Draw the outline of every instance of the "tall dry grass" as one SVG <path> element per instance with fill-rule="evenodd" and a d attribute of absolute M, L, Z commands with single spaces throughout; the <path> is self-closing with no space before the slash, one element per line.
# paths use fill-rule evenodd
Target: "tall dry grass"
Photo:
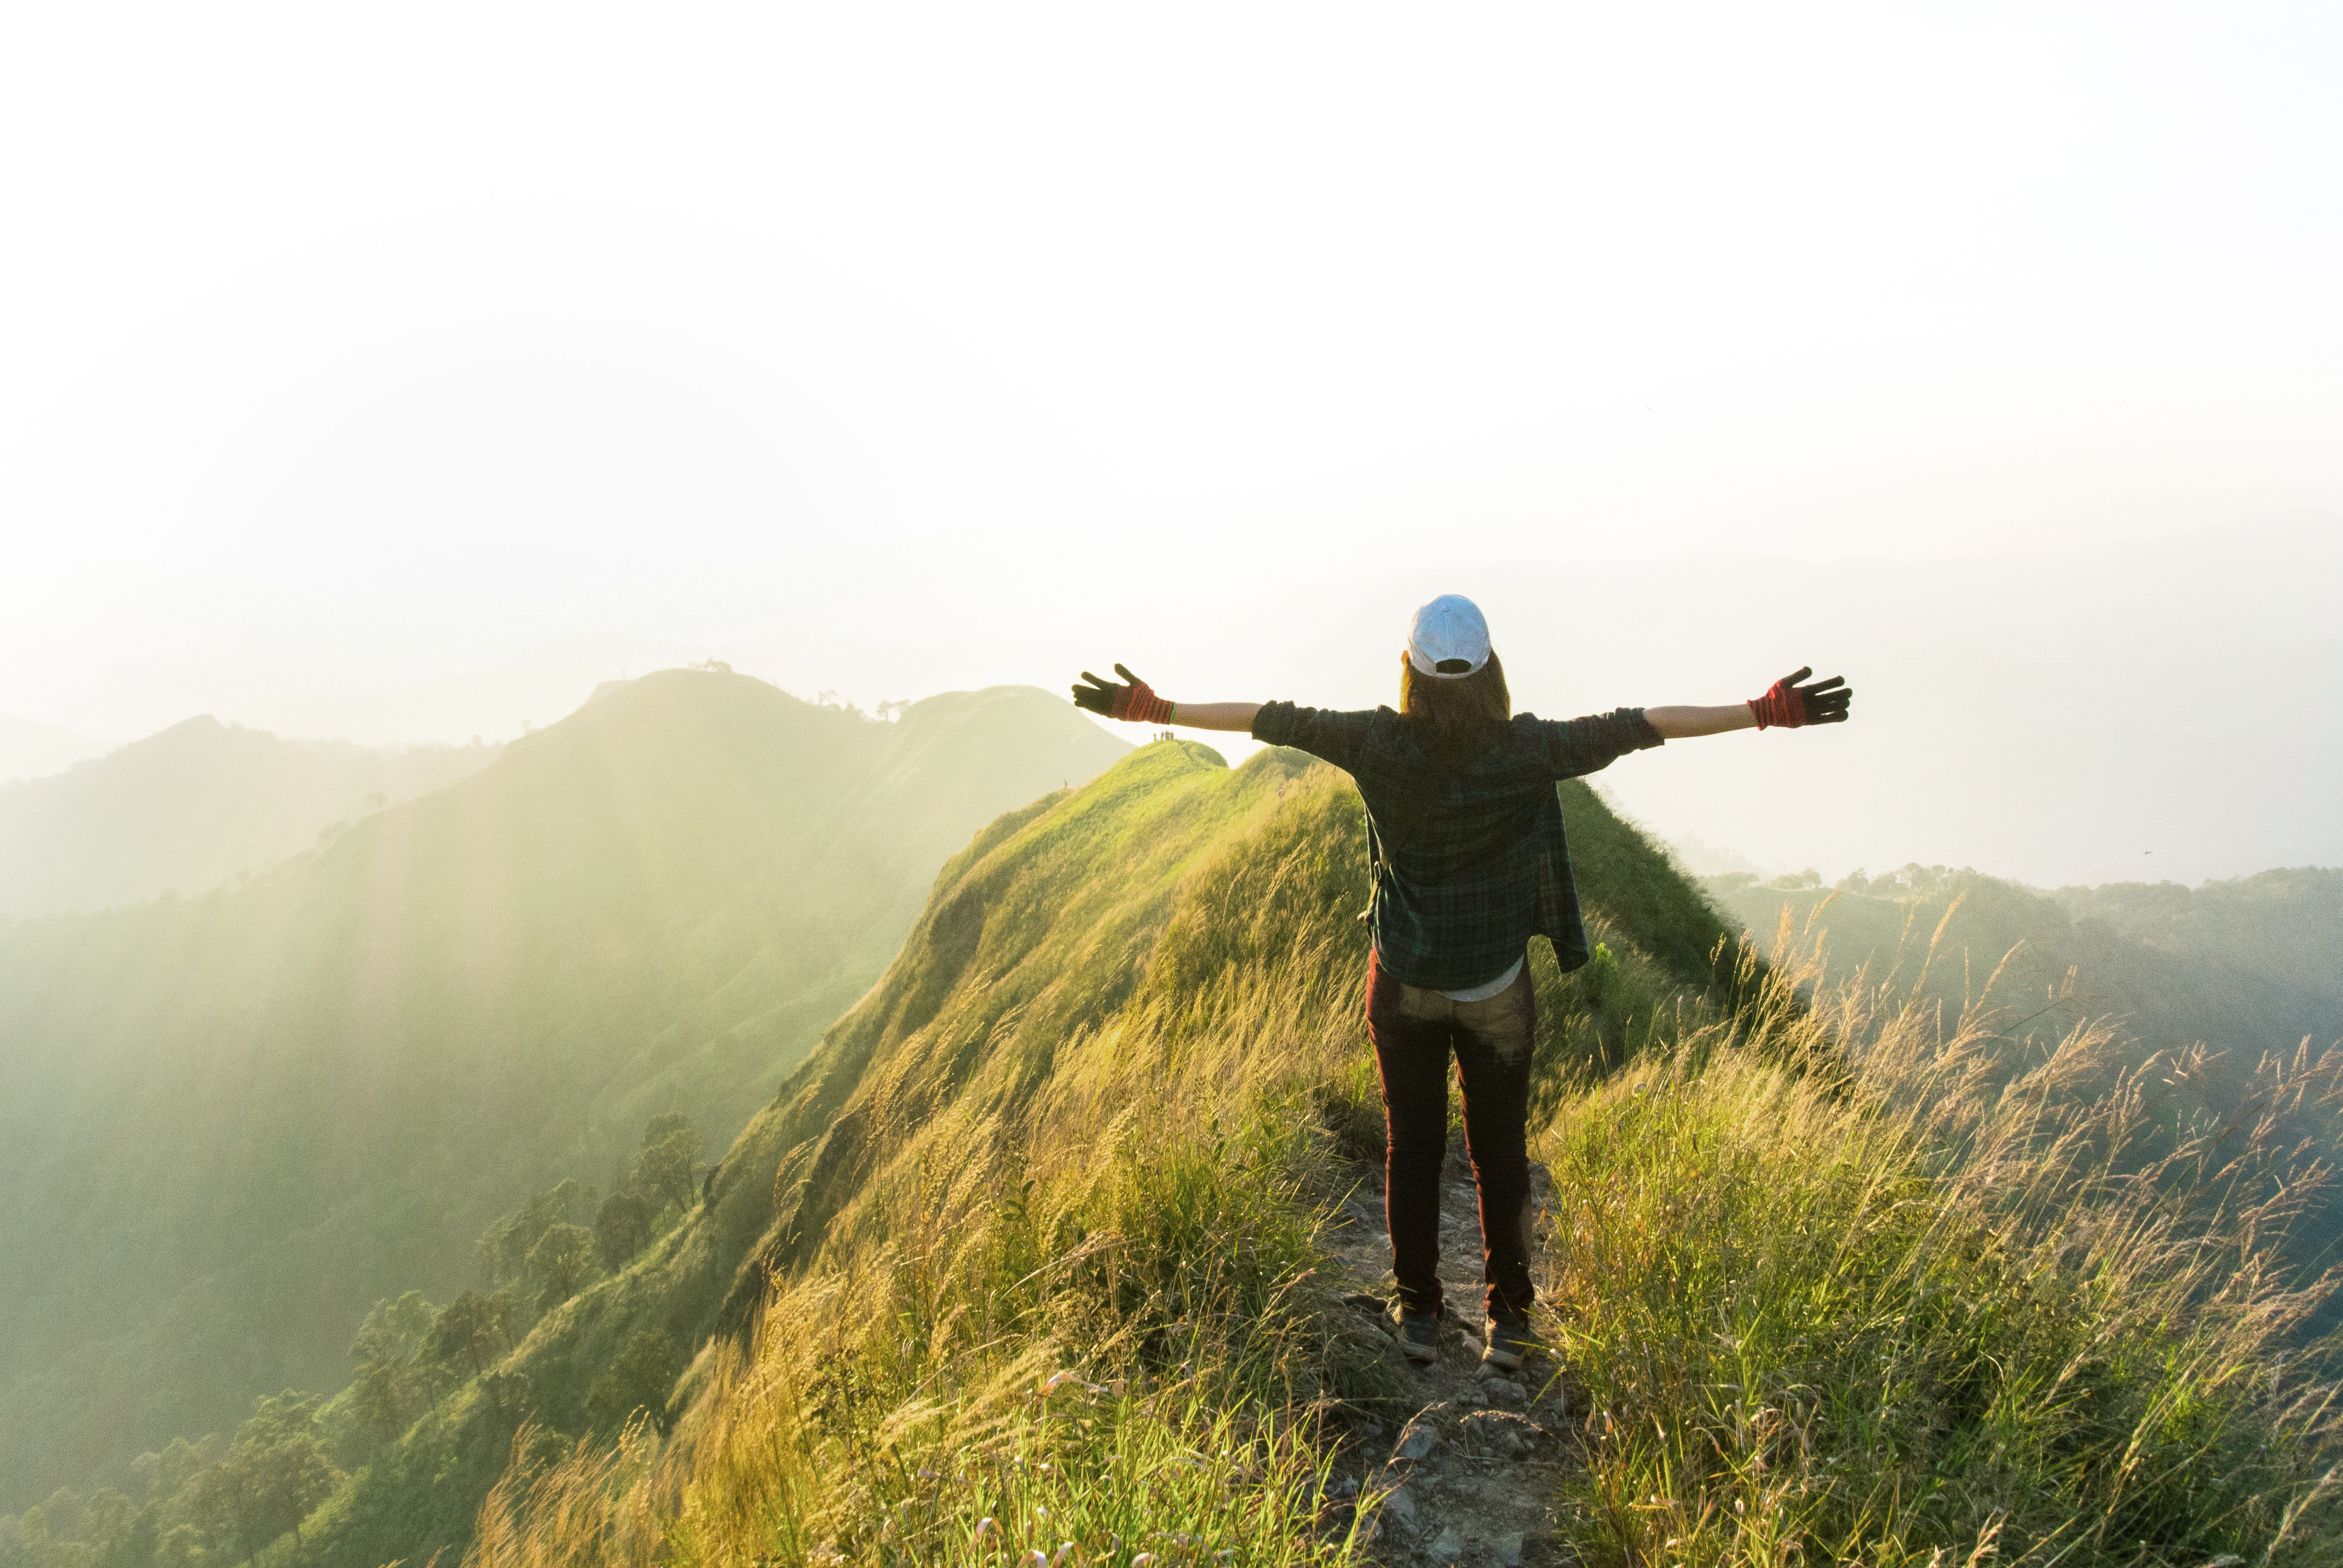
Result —
<path fill-rule="evenodd" d="M 1826 987 L 1810 954 L 1771 978 L 1762 1017 L 1694 1034 L 1584 1096 L 1543 1141 L 1559 1199 L 1549 1262 L 1557 1335 L 1594 1409 L 1569 1533 L 1581 1556 L 1596 1563 L 1779 1565 L 1821 1563 L 2204 1564 L 2343 1561 L 2333 1349 L 2302 1337 L 2335 1279 L 2288 1280 L 2275 1261 L 2284 1232 L 2332 1173 L 2290 1131 L 2335 1101 L 2343 1060 L 2303 1050 L 2262 1060 L 2245 1105 L 2219 1121 L 2190 1118 L 2176 1088 L 2207 1070 L 2202 1050 L 2128 1061 L 2105 1024 L 2079 1025 L 2038 1060 L 2013 1059 L 1992 983 L 1953 1020 L 1860 976 Z"/>
<path fill-rule="evenodd" d="M 2262 1062 L 2245 1110 L 2219 1125 L 2191 1121 L 2177 1090 L 2207 1065 L 2187 1053 L 2127 1063 L 2104 1027 L 2079 1028 L 2036 1059 L 2003 1040 L 1995 985 L 1952 1019 L 1860 976 L 1825 985 L 1815 961 L 1766 972 L 1745 956 L 1731 1017 L 1655 1004 L 1630 961 L 1544 980 L 1541 1152 L 1555 1175 L 1546 1327 L 1592 1406 L 1556 1550 L 1604 1564 L 2213 1564 L 2343 1562 L 2332 1355 L 2300 1335 L 2333 1281 L 2288 1281 L 2274 1262 L 2285 1227 L 2328 1176 L 2289 1132 L 2332 1101 L 2343 1063 L 2301 1053 Z M 968 1067 L 948 1098 L 893 1093 L 878 1067 L 867 1103 L 921 1105 L 873 1139 L 888 1150 L 806 1271 L 776 1285 L 750 1346 L 711 1348 L 688 1376 L 689 1409 L 665 1441 L 640 1425 L 618 1447 L 508 1473 L 487 1504 L 468 1563 L 1323 1563 L 1360 1557 L 1360 1534 L 1325 1503 L 1331 1452 L 1315 1418 L 1329 1402 L 1391 1399 L 1392 1373 L 1329 1319 L 1314 1237 L 1375 1104 L 1360 1026 L 1354 906 L 1332 897 L 1322 849 L 1208 865 L 1121 1010 L 1065 1040 L 1043 1041 L 975 1004 L 980 976 L 930 1027 Z"/>
<path fill-rule="evenodd" d="M 718 1345 L 691 1371 L 689 1407 L 664 1443 L 639 1426 L 618 1449 L 508 1473 L 487 1503 L 470 1564 L 994 1563 L 1344 1563 L 1357 1553 L 1351 1514 L 1327 1503 L 1330 1456 L 1316 1418 L 1327 1400 L 1388 1395 L 1389 1373 L 1329 1319 L 1314 1233 L 1340 1167 L 1312 1093 L 1331 1081 L 1356 1085 L 1354 920 L 1299 891 L 1311 869 L 1273 860 L 1252 869 L 1278 950 L 1257 966 L 1215 961 L 1209 930 L 1167 933 L 1157 968 L 1194 960 L 1184 982 L 1146 989 L 1102 1026 L 1055 1045 L 1042 1073 L 1016 1050 L 976 1050 L 980 1064 L 948 1105 L 879 1134 L 893 1153 L 841 1214 L 810 1271 L 777 1285 L 747 1350 Z M 964 1025 L 949 1007 L 930 1028 L 944 1039 Z M 989 1025 L 992 1040 L 1016 1037 L 1012 1015 Z M 870 1102 L 890 1102 L 882 1069 Z"/>

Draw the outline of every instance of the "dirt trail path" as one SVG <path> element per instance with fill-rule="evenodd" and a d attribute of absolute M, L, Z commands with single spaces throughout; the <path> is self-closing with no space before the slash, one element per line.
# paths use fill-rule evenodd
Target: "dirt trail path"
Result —
<path fill-rule="evenodd" d="M 1477 1203 L 1468 1167 L 1453 1156 L 1443 1175 L 1442 1269 L 1447 1312 L 1438 1362 L 1419 1365 L 1400 1355 L 1394 1340 L 1386 1351 L 1415 1412 L 1393 1427 L 1366 1418 L 1354 1422 L 1342 1473 L 1370 1489 L 1397 1487 L 1373 1522 L 1372 1558 L 1396 1566 L 1468 1564 L 1475 1568 L 1568 1563 L 1575 1559 L 1554 1536 L 1561 1485 L 1575 1469 L 1579 1436 L 1572 1400 L 1553 1356 L 1536 1353 L 1519 1372 L 1505 1373 L 1482 1366 L 1482 1248 Z M 1380 1171 L 1363 1171 L 1360 1188 L 1338 1219 L 1330 1237 L 1363 1329 L 1390 1340 L 1393 1332 L 1385 1308 L 1392 1292 Z M 1548 1212 L 1551 1181 L 1544 1167 L 1533 1166 L 1534 1199 L 1539 1213 Z"/>

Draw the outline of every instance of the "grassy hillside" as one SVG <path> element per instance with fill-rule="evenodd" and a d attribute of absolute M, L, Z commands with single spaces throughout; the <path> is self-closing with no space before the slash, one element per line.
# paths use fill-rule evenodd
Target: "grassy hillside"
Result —
<path fill-rule="evenodd" d="M 236 1425 L 255 1395 L 291 1385 L 330 1392 L 350 1374 L 344 1348 L 375 1301 L 415 1287 L 443 1302 L 472 1279 L 472 1239 L 504 1210 L 565 1178 L 597 1184 L 656 1113 L 681 1112 L 722 1146 L 895 953 L 944 859 L 1000 811 L 1095 772 L 1125 749 L 1054 699 L 1024 688 L 946 695 L 918 704 L 891 726 L 809 705 L 746 677 L 672 670 L 631 682 L 449 788 L 363 819 L 323 849 L 243 889 L 0 927 L 0 1246 L 10 1277 L 0 1301 L 0 1499 L 19 1509 L 63 1482 L 121 1481 L 139 1451 Z"/>
<path fill-rule="evenodd" d="M 1270 751 L 1232 773 L 1205 747 L 1169 742 L 1141 749 L 1092 784 L 996 819 L 951 861 L 888 977 L 829 1030 L 822 1045 L 725 1152 L 691 1221 L 625 1272 L 593 1286 L 541 1322 L 498 1372 L 527 1380 L 526 1418 L 544 1432 L 613 1435 L 592 1394 L 610 1367 L 651 1343 L 668 1346 L 669 1380 L 712 1334 L 743 1334 L 774 1276 L 795 1277 L 890 1238 L 901 1181 L 945 1182 L 967 1202 L 997 1192 L 1027 1135 L 1085 1148 L 1124 1086 L 1097 1073 L 1099 1041 L 1135 1019 L 1205 1020 L 1260 983 L 1251 965 L 1290 970 L 1297 943 L 1311 952 L 1303 1017 L 1343 1061 L 1342 1100 L 1295 1106 L 1287 1132 L 1322 1141 L 1324 1125 L 1378 1138 L 1363 1108 L 1368 1089 L 1352 1021 L 1363 955 L 1363 852 L 1356 800 L 1340 777 L 1292 752 Z M 1581 786 L 1564 791 L 1597 935 L 1608 942 L 1601 1009 L 1557 1007 L 1547 1019 L 1549 1058 L 1624 1050 L 1648 1030 L 1661 999 L 1705 983 L 1707 949 L 1723 932 L 1694 890 L 1660 869 L 1648 847 Z M 428 1414 L 319 1513 L 308 1561 L 356 1563 L 413 1557 L 467 1540 L 486 1490 L 503 1470 L 522 1410 L 460 1391 Z M 1045 1135 L 1019 1131 L 1070 1093 L 1088 1102 L 1081 1129 Z M 1248 1078 L 1242 1057 L 1196 1070 L 1232 1088 Z M 1265 1040 L 1255 1056 L 1265 1072 L 1287 1073 L 1283 1046 Z M 1192 1131 L 1208 1129 L 1212 1111 L 1191 1108 Z M 982 1149 L 957 1141 L 980 1125 Z"/>
<path fill-rule="evenodd" d="M 366 749 L 337 740 L 293 740 L 226 724 L 206 715 L 55 774 L 0 787 L 0 917 L 99 910 L 152 898 L 166 890 L 194 895 L 310 849 L 357 819 L 465 778 L 495 759 L 495 746 Z"/>
<path fill-rule="evenodd" d="M 1476 1550 L 1462 1471 L 1507 1462 L 1453 1400 L 1419 1420 L 1459 1455 L 1449 1469 L 1392 1445 L 1429 1387 L 1356 1312 L 1322 1225 L 1372 1173 L 1375 1097 L 1359 1020 L 1363 870 L 1355 799 L 1340 776 L 1272 750 L 1230 773 L 1200 746 L 1149 746 L 1082 790 L 997 822 L 948 868 L 900 958 L 729 1151 L 699 1212 L 659 1252 L 568 1302 L 496 1369 L 528 1399 L 447 1401 L 384 1464 L 311 1520 L 314 1560 L 360 1563 L 390 1546 L 395 1499 L 419 1500 L 426 1477 L 503 1473 L 468 1560 L 480 1563 L 767 1562 L 1302 1563 Z M 1644 851 L 1585 859 L 1604 959 L 1565 979 L 1540 961 L 1541 1153 L 1556 1173 L 1542 1280 L 1573 1417 L 1536 1441 L 1566 1442 L 1572 1462 L 1526 1562 L 1768 1563 L 2329 1562 L 2336 1549 L 2332 1367 L 2284 1348 L 2320 1292 L 2289 1291 L 2262 1249 L 2299 1201 L 2273 1151 L 2143 1119 L 2137 1082 L 2094 1100 L 2110 1040 L 2073 1030 L 2046 1061 L 2013 1061 L 1988 1019 L 1828 988 L 1793 1006 L 1797 973 L 1713 985 L 1704 957 L 1671 960 L 1665 930 L 1698 923 L 1698 897 Z M 615 1445 L 578 1398 L 588 1371 L 650 1342 L 669 1345 L 679 1380 Z M 1580 842 L 1630 834 L 1568 790 Z M 398 1549 L 420 1553 L 454 1522 L 417 1510 Z M 2302 1101 L 2333 1082 L 2286 1069 L 2264 1087 Z"/>

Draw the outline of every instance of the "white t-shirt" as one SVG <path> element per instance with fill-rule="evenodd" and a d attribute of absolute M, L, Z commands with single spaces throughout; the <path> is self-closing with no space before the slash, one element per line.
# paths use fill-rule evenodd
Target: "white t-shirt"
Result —
<path fill-rule="evenodd" d="M 1501 974 L 1483 984 L 1460 990 L 1445 991 L 1441 994 L 1456 1002 L 1473 1002 L 1487 1000 L 1500 994 L 1511 986 L 1521 973 L 1525 959 L 1525 953 Z"/>

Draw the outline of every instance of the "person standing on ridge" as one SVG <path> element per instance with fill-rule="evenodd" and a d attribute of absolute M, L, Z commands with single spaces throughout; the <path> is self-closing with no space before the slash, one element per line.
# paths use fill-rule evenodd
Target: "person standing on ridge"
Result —
<path fill-rule="evenodd" d="M 1515 713 L 1481 610 L 1463 596 L 1442 595 L 1415 612 L 1402 658 L 1400 710 L 1334 711 L 1281 702 L 1171 703 L 1119 663 L 1120 684 L 1084 672 L 1073 698 L 1081 709 L 1119 720 L 1249 733 L 1259 741 L 1302 749 L 1350 773 L 1365 802 L 1372 884 L 1366 1013 L 1387 1118 L 1386 1211 L 1404 1353 L 1421 1362 L 1435 1359 L 1443 1303 L 1438 1274 L 1440 1171 L 1445 1155 L 1449 1058 L 1456 1061 L 1483 1236 L 1487 1362 L 1518 1369 L 1531 1346 L 1530 1187 L 1525 1138 L 1535 1000 L 1525 961 L 1529 938 L 1544 934 L 1565 972 L 1589 960 L 1555 785 L 1671 739 L 1845 721 L 1853 692 L 1838 677 L 1806 684 L 1810 667 L 1779 679 L 1756 699 L 1725 706 L 1633 709 L 1559 722 Z"/>

